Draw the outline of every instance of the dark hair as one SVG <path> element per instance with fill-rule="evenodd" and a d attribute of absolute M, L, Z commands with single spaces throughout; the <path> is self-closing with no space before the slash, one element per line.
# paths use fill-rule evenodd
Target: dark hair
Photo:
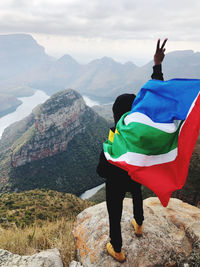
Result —
<path fill-rule="evenodd" d="M 136 96 L 133 94 L 122 94 L 117 97 L 113 105 L 112 109 L 114 117 L 115 124 L 117 123 L 123 114 L 131 110 L 132 105 L 134 100 Z"/>

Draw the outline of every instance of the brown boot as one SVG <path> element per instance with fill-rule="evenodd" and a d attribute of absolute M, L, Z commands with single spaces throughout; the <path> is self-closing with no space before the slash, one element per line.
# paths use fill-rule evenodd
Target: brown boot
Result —
<path fill-rule="evenodd" d="M 107 243 L 106 247 L 109 254 L 115 259 L 120 262 L 124 262 L 125 260 L 125 256 L 123 252 L 123 251 L 118 252 L 120 253 L 116 252 L 115 251 L 111 243 L 109 243 L 111 242 Z"/>
<path fill-rule="evenodd" d="M 136 219 L 132 219 L 132 225 L 135 231 L 136 236 L 141 237 L 142 236 L 143 228 L 141 224 L 141 226 L 137 224 L 138 223 L 134 220 Z"/>

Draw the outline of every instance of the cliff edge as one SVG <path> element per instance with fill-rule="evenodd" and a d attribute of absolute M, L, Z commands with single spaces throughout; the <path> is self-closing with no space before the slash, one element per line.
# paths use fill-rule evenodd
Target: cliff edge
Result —
<path fill-rule="evenodd" d="M 173 198 L 171 199 L 167 208 L 162 207 L 158 199 L 153 197 L 144 200 L 144 229 L 143 236 L 139 238 L 135 236 L 131 223 L 132 215 L 132 200 L 125 198 L 121 224 L 123 241 L 123 249 L 126 255 L 126 261 L 122 264 L 114 260 L 106 251 L 105 246 L 109 239 L 108 217 L 105 202 L 99 204 L 86 209 L 78 215 L 74 227 L 74 234 L 76 245 L 77 258 L 84 267 L 115 267 L 119 266 L 134 267 L 159 266 L 189 266 L 200 266 L 200 209 L 183 202 L 183 201 Z"/>

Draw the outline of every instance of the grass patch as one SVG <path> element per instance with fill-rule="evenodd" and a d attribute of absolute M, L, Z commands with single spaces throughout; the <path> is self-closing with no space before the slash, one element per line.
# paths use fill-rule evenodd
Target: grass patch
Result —
<path fill-rule="evenodd" d="M 41 225 L 37 223 L 31 226 L 22 229 L 15 226 L 11 228 L 7 229 L 0 228 L 0 236 L 1 234 L 0 243 L 0 248 L 4 249 L 16 254 L 23 255 L 29 255 L 34 254 L 43 250 L 54 248 L 58 248 L 61 254 L 62 259 L 66 267 L 75 257 L 75 248 L 72 230 L 74 220 L 67 220 L 64 218 L 62 218 L 53 222 L 46 221 Z"/>
<path fill-rule="evenodd" d="M 50 190 L 39 190 L 26 191 L 21 193 L 8 193 L 0 195 L 0 248 L 21 255 L 30 255 L 46 249 L 54 248 L 58 248 L 61 254 L 63 261 L 66 267 L 75 257 L 75 249 L 74 240 L 72 232 L 73 224 L 77 215 L 83 210 L 94 204 L 91 202 L 82 200 L 74 195 Z"/>

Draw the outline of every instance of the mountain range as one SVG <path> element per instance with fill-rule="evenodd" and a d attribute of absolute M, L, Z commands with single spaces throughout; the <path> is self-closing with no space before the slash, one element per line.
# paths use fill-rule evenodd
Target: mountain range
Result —
<path fill-rule="evenodd" d="M 96 100 L 106 103 L 115 99 L 117 95 L 127 92 L 137 93 L 143 84 L 150 78 L 152 72 L 153 60 L 141 67 L 136 66 L 133 62 L 129 62 L 122 64 L 108 57 L 104 57 L 100 59 L 96 59 L 84 65 L 80 64 L 69 55 L 65 55 L 58 60 L 46 54 L 44 48 L 37 43 L 31 35 L 23 34 L 15 34 L 13 35 L 1 35 L 0 38 L 0 92 L 11 93 L 19 87 L 18 91 L 22 90 L 23 86 L 34 89 L 42 89 L 50 95 L 62 89 L 72 88 Z M 165 79 L 178 78 L 200 78 L 200 52 L 194 52 L 190 50 L 167 52 L 163 65 L 163 70 Z"/>

